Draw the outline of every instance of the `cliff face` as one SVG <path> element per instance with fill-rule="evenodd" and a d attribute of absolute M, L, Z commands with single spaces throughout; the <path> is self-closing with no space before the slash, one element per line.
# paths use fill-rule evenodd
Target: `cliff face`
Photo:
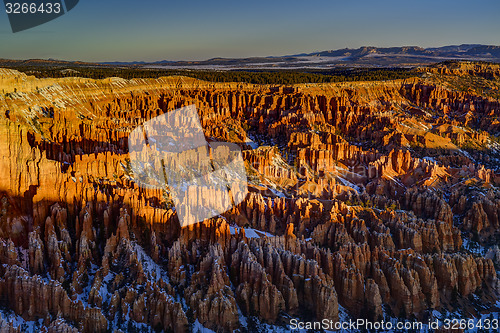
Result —
<path fill-rule="evenodd" d="M 471 315 L 479 314 L 477 300 L 494 312 L 498 296 L 496 248 L 483 255 L 499 233 L 500 198 L 496 143 L 490 134 L 497 132 L 500 101 L 468 93 L 461 93 L 419 80 L 282 87 L 235 84 L 215 84 L 177 77 L 128 81 L 114 78 L 98 81 L 83 79 L 39 80 L 0 68 L 0 85 L 5 93 L 0 96 L 0 305 L 13 311 L 0 317 L 0 331 L 20 331 L 12 319 L 14 315 L 53 332 L 98 332 L 116 328 L 125 331 L 135 328 L 187 331 L 194 321 L 214 330 L 234 331 L 251 316 L 270 324 L 284 323 L 286 316 L 338 320 L 340 305 L 353 317 L 381 318 L 385 314 L 423 318 L 433 311 L 453 311 L 457 304 Z M 242 147 L 251 191 L 243 202 L 222 215 L 181 229 L 164 190 L 142 189 L 132 181 L 127 146 L 128 134 L 138 125 L 165 112 L 190 104 L 197 106 L 207 139 L 235 142 Z M 485 251 L 470 251 L 472 242 Z"/>

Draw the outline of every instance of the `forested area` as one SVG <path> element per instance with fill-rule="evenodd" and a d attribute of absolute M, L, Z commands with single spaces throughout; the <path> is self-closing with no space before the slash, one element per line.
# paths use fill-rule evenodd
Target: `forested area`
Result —
<path fill-rule="evenodd" d="M 378 69 L 368 68 L 319 70 L 296 71 L 292 70 L 268 71 L 210 70 L 197 70 L 147 69 L 140 67 L 120 67 L 112 66 L 90 67 L 55 67 L 33 66 L 12 66 L 11 68 L 39 78 L 82 77 L 101 79 L 108 77 L 118 77 L 126 79 L 141 78 L 154 78 L 165 76 L 180 75 L 213 82 L 240 82 L 258 84 L 283 84 L 339 82 L 350 81 L 367 81 L 400 79 L 420 75 L 415 70 L 403 68 L 394 68 Z"/>

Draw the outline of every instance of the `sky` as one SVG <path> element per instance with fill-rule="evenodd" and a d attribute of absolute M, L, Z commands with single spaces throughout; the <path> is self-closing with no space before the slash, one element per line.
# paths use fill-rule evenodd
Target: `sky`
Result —
<path fill-rule="evenodd" d="M 500 0 L 420 0 L 416 1 L 398 0 L 290 0 L 286 1 L 260 0 L 247 1 L 229 0 L 220 1 L 120 0 L 80 0 L 79 4 L 65 15 L 43 25 L 22 32 L 12 33 L 4 7 L 0 3 L 0 58 L 17 59 L 50 58 L 63 60 L 106 61 L 202 60 L 217 57 L 275 56 L 363 46 L 412 46 L 433 47 L 456 44 L 469 43 L 500 45 Z"/>

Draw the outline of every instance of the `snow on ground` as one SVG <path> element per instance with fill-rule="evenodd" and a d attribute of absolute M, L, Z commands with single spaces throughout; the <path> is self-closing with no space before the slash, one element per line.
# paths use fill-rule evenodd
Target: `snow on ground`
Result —
<path fill-rule="evenodd" d="M 23 269 L 28 270 L 29 262 L 29 253 L 27 247 L 26 249 L 20 246 L 15 248 L 15 249 L 17 252 L 18 258 L 20 265 Z M 3 245 L 6 246 L 8 245 Z"/>
<path fill-rule="evenodd" d="M 337 176 L 338 180 L 340 180 L 343 184 L 345 186 L 349 187 L 353 189 L 359 194 L 361 194 L 363 191 L 360 186 L 354 184 L 350 182 L 344 178 Z"/>
<path fill-rule="evenodd" d="M 259 146 L 251 137 L 247 135 L 247 137 L 245 143 L 251 147 L 253 149 L 257 149 Z"/>
<path fill-rule="evenodd" d="M 286 198 L 286 195 L 282 192 L 278 190 L 271 187 L 268 187 L 269 190 L 275 195 L 280 198 Z"/>
<path fill-rule="evenodd" d="M 204 327 L 197 319 L 193 325 L 192 332 L 195 333 L 215 333 L 215 331 L 209 329 Z"/>
<path fill-rule="evenodd" d="M 26 333 L 35 333 L 40 332 L 40 328 L 42 327 L 43 323 L 43 319 L 39 319 L 38 321 L 25 321 L 22 317 L 11 312 L 7 314 L 2 311 L 0 313 L 1 318 L 10 323 L 16 328 L 20 329 L 21 332 Z"/>
<path fill-rule="evenodd" d="M 483 256 L 486 254 L 489 248 L 482 246 L 478 243 L 471 240 L 469 238 L 463 237 L 463 245 L 462 243 L 463 248 L 475 254 L 477 254 Z"/>
<path fill-rule="evenodd" d="M 101 286 L 99 290 L 99 295 L 101 296 L 103 304 L 107 304 L 109 300 L 110 300 L 112 296 L 110 292 L 108 291 L 107 287 L 114 278 L 115 274 L 111 272 L 103 278 L 103 280 Z"/>
<path fill-rule="evenodd" d="M 266 232 L 265 232 L 251 228 L 243 228 L 245 232 L 245 236 L 248 238 L 260 238 L 265 236 L 270 237 L 274 237 L 274 235 L 270 233 Z M 237 226 L 230 226 L 230 231 L 233 236 L 236 232 L 236 231 L 240 232 L 241 228 Z"/>
<path fill-rule="evenodd" d="M 170 282 L 166 271 L 161 267 L 147 254 L 141 246 L 134 242 L 133 247 L 134 251 L 137 253 L 139 261 L 141 262 L 144 271 L 148 276 L 152 280 L 158 282 L 161 277 L 165 282 Z"/>

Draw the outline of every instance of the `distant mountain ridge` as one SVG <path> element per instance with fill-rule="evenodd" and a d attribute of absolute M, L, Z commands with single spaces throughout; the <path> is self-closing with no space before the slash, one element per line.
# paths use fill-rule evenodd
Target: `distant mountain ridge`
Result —
<path fill-rule="evenodd" d="M 297 69 L 304 68 L 327 69 L 333 67 L 411 67 L 436 63 L 446 60 L 462 60 L 496 62 L 500 62 L 500 46 L 476 44 L 461 44 L 430 48 L 424 48 L 417 46 L 385 47 L 364 46 L 356 49 L 347 48 L 335 50 L 330 50 L 281 56 L 241 58 L 215 58 L 199 61 L 160 61 L 141 65 L 146 67 L 159 66 L 170 68 L 226 69 Z"/>
<path fill-rule="evenodd" d="M 473 44 L 464 44 L 460 45 L 453 45 L 434 48 L 424 48 L 417 46 L 408 46 L 383 48 L 368 46 L 364 46 L 357 49 L 344 49 L 316 52 L 305 54 L 308 56 L 336 56 L 361 57 L 371 54 L 386 54 L 409 55 L 413 55 L 426 56 L 459 58 L 464 56 L 468 56 L 488 58 L 500 58 L 500 46 Z"/>
<path fill-rule="evenodd" d="M 104 62 L 94 63 L 78 61 L 46 60 L 35 59 L 25 60 L 16 60 L 0 59 L 0 67 L 29 66 L 52 66 L 56 67 L 73 66 L 129 66 L 143 68 L 220 70 L 327 70 L 334 68 L 367 67 L 415 67 L 437 63 L 447 60 L 458 60 L 481 61 L 500 63 L 500 46 L 476 44 L 462 44 L 460 45 L 451 45 L 440 47 L 424 48 L 417 46 L 383 47 L 365 46 L 355 49 L 348 48 L 280 56 L 237 58 L 225 58 L 219 57 L 205 60 L 193 61 L 180 61 L 164 60 L 153 62 L 138 61 L 128 62 Z"/>

